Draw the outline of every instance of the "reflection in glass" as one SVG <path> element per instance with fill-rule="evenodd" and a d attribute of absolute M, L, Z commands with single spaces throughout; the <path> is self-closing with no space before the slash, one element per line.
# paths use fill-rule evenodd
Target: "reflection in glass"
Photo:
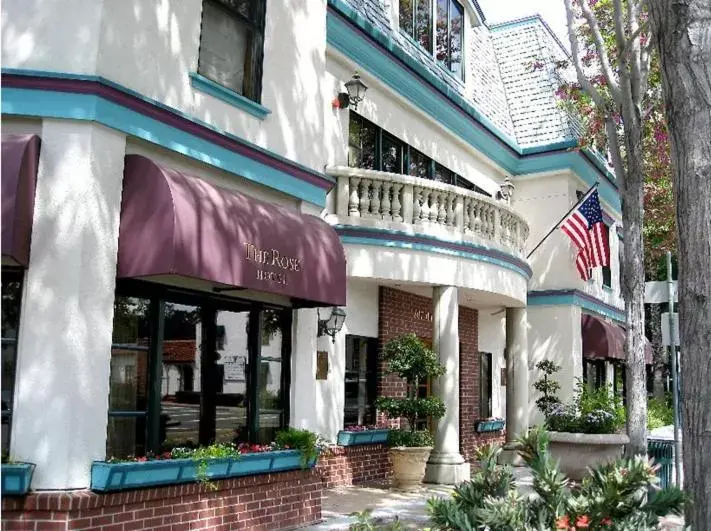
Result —
<path fill-rule="evenodd" d="M 415 18 L 415 38 L 423 48 L 432 53 L 431 28 L 432 7 L 431 0 L 417 0 Z"/>
<path fill-rule="evenodd" d="M 351 112 L 349 123 L 349 154 L 348 161 L 350 167 L 354 167 L 366 169 L 376 169 L 376 162 L 377 128 L 374 124 Z"/>
<path fill-rule="evenodd" d="M 450 170 L 439 164 L 435 164 L 435 181 L 442 182 L 448 184 L 454 184 L 455 180 L 455 174 Z"/>
<path fill-rule="evenodd" d="M 450 4 L 449 17 L 449 58 L 448 65 L 451 72 L 455 74 L 459 79 L 463 78 L 463 56 L 464 30 L 464 19 L 463 8 L 456 2 L 452 0 Z"/>
<path fill-rule="evenodd" d="M 437 60 L 449 68 L 449 63 L 448 59 L 449 53 L 449 19 L 448 15 L 449 7 L 449 0 L 437 0 L 436 27 L 436 39 L 435 56 Z"/>
<path fill-rule="evenodd" d="M 2 450 L 3 454 L 9 451 L 9 444 L 15 375 L 17 342 L 20 320 L 20 313 L 22 289 L 22 273 L 7 272 L 3 270 L 2 277 L 2 365 L 1 375 L 2 381 Z"/>
<path fill-rule="evenodd" d="M 107 436 L 107 457 L 123 457 L 146 454 L 146 443 L 145 418 L 148 400 L 148 359 L 149 345 L 148 300 L 139 298 L 115 296 L 113 333 L 110 366 L 109 413 Z"/>
<path fill-rule="evenodd" d="M 376 394 L 377 362 L 377 340 L 370 338 L 365 338 L 348 335 L 346 339 L 345 394 L 344 415 L 344 426 L 361 425 L 372 425 L 375 421 L 375 413 L 373 403 Z"/>
<path fill-rule="evenodd" d="M 414 36 L 413 27 L 414 4 L 417 0 L 400 0 L 399 5 L 399 23 L 401 31 L 411 36 Z"/>
<path fill-rule="evenodd" d="M 258 388 L 257 392 L 259 413 L 257 426 L 256 443 L 264 444 L 274 440 L 276 432 L 284 426 L 284 399 L 282 383 L 282 356 L 284 319 L 282 310 L 267 309 L 263 311 L 263 342 L 261 350 L 261 355 L 258 361 Z"/>
<path fill-rule="evenodd" d="M 422 153 L 414 149 L 410 149 L 409 162 L 409 175 L 427 179 L 430 178 L 431 159 Z"/>
<path fill-rule="evenodd" d="M 401 174 L 403 170 L 403 146 L 401 142 L 393 137 L 383 132 L 382 139 L 382 171 Z"/>

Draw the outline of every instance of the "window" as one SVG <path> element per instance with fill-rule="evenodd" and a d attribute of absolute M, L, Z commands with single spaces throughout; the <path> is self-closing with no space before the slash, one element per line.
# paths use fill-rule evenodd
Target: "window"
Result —
<path fill-rule="evenodd" d="M 265 4 L 264 0 L 204 0 L 203 4 L 198 67 L 198 73 L 225 87 L 259 103 L 261 99 Z"/>
<path fill-rule="evenodd" d="M 378 129 L 375 125 L 356 114 L 351 111 L 349 123 L 349 153 L 348 162 L 350 167 L 356 167 L 366 169 L 378 169 L 377 164 L 377 155 Z"/>
<path fill-rule="evenodd" d="M 475 185 L 463 177 L 455 174 L 455 185 L 462 188 L 491 197 L 491 194 L 490 194 L 481 188 Z"/>
<path fill-rule="evenodd" d="M 435 162 L 435 175 L 434 180 L 440 182 L 448 184 L 455 184 L 456 180 L 456 174 L 450 170 Z"/>
<path fill-rule="evenodd" d="M 609 266 L 602 266 L 602 283 L 604 287 L 611 288 L 612 284 L 612 280 L 611 267 Z M 609 247 L 610 233 L 610 227 L 606 224 L 608 231 L 608 245 Z M 612 259 L 612 256 L 610 256 L 610 263 Z"/>
<path fill-rule="evenodd" d="M 436 46 L 435 56 L 437 60 L 457 77 L 462 79 L 464 70 L 463 67 L 462 54 L 464 39 L 463 35 L 464 25 L 464 14 L 462 6 L 454 0 L 437 0 Z"/>
<path fill-rule="evenodd" d="M 432 5 L 431 0 L 400 0 L 399 5 L 399 11 L 400 29 L 415 40 L 426 50 L 431 53 L 432 51 Z"/>
<path fill-rule="evenodd" d="M 382 171 L 401 174 L 403 173 L 404 161 L 404 148 L 403 143 L 387 133 L 383 132 L 382 135 Z"/>
<path fill-rule="evenodd" d="M 492 354 L 485 352 L 479 352 L 480 364 L 480 388 L 479 411 L 480 418 L 484 419 L 492 417 L 492 397 L 493 393 L 492 389 L 493 375 Z"/>
<path fill-rule="evenodd" d="M 204 445 L 214 442 L 252 442 L 262 444 L 272 441 L 277 431 L 288 424 L 288 391 L 290 378 L 291 310 L 266 307 L 258 303 L 223 299 L 133 283 L 121 285 L 115 300 L 114 335 L 111 362 L 107 456 L 123 457 L 162 451 L 178 446 Z"/>
<path fill-rule="evenodd" d="M 3 269 L 1 279 L 2 303 L 1 307 L 2 311 L 2 366 L 1 373 L 2 385 L 1 410 L 2 450 L 3 454 L 9 452 L 10 430 L 12 422 L 17 346 L 19 328 L 22 290 L 22 271 L 16 270 L 7 270 Z"/>
<path fill-rule="evenodd" d="M 346 335 L 345 396 L 344 419 L 344 426 L 363 425 L 371 425 L 375 423 L 375 413 L 374 402 L 376 393 L 377 377 L 377 339 Z"/>
<path fill-rule="evenodd" d="M 427 179 L 431 178 L 431 172 L 432 160 L 422 153 L 410 147 L 409 152 L 409 175 L 421 178 Z"/>

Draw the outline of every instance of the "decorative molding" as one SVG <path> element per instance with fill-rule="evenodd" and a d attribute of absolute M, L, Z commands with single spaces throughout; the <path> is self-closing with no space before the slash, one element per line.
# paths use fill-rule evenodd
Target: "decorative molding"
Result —
<path fill-rule="evenodd" d="M 271 152 L 240 138 L 101 77 L 51 72 L 3 69 L 2 82 L 2 114 L 93 121 L 213 166 L 321 207 L 325 206 L 326 195 L 336 182 L 333 178 Z"/>
<path fill-rule="evenodd" d="M 621 323 L 625 322 L 624 310 L 611 305 L 577 289 L 548 290 L 532 291 L 528 292 L 528 306 L 570 305 L 578 306 L 587 312 L 606 317 Z"/>
<path fill-rule="evenodd" d="M 198 73 L 192 72 L 190 76 L 191 85 L 197 90 L 204 92 L 226 103 L 242 110 L 261 120 L 265 120 L 272 111 L 258 103 L 251 100 L 233 90 L 229 89 Z"/>

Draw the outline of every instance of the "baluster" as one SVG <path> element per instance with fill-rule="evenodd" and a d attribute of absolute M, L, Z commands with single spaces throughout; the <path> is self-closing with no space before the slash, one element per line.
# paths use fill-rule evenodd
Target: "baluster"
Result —
<path fill-rule="evenodd" d="M 401 212 L 402 205 L 401 198 L 401 192 L 403 185 L 396 182 L 393 186 L 392 214 L 394 221 L 400 222 L 404 221 Z"/>
<path fill-rule="evenodd" d="M 446 210 L 447 198 L 448 194 L 445 192 L 439 193 L 438 211 L 437 222 L 440 224 L 446 224 L 447 214 Z"/>
<path fill-rule="evenodd" d="M 357 177 L 350 178 L 350 189 L 348 210 L 349 216 L 354 217 L 360 217 L 359 206 L 360 203 L 359 198 L 359 184 L 361 179 Z"/>
<path fill-rule="evenodd" d="M 429 221 L 430 207 L 430 202 L 431 190 L 423 188 L 422 191 L 421 216 L 421 222 L 424 223 Z"/>
<path fill-rule="evenodd" d="M 439 213 L 440 192 L 434 191 L 431 194 L 431 200 L 429 214 L 429 221 L 436 224 Z"/>
<path fill-rule="evenodd" d="M 382 218 L 388 220 L 392 220 L 391 203 L 390 195 L 392 186 L 392 182 L 386 180 L 383 184 L 383 194 L 381 206 L 382 208 Z"/>
<path fill-rule="evenodd" d="M 362 179 L 360 189 L 360 211 L 362 217 L 369 217 L 370 197 L 370 188 L 371 180 L 367 179 Z"/>
<path fill-rule="evenodd" d="M 422 187 L 416 185 L 414 188 L 413 214 L 413 224 L 417 224 L 420 223 L 422 210 L 421 206 L 422 196 Z"/>
<path fill-rule="evenodd" d="M 381 188 L 384 182 L 380 181 L 373 181 L 371 198 L 370 205 L 370 211 L 371 217 L 378 219 L 382 219 L 381 210 Z"/>
<path fill-rule="evenodd" d="M 477 236 L 481 235 L 483 229 L 483 225 L 481 203 L 478 201 L 474 201 L 472 206 L 473 210 L 472 230 Z"/>
<path fill-rule="evenodd" d="M 471 198 L 465 197 L 463 201 L 463 230 L 466 232 L 471 231 L 470 222 L 471 224 L 471 207 L 472 203 Z"/>
<path fill-rule="evenodd" d="M 454 226 L 455 222 L 455 205 L 457 198 L 456 194 L 451 193 L 447 193 L 446 212 L 446 226 L 450 227 Z"/>

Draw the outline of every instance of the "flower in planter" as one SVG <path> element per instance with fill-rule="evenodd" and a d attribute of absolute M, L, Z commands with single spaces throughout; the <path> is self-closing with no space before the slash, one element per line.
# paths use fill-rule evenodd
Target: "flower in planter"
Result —
<path fill-rule="evenodd" d="M 354 425 L 352 426 L 348 426 L 343 429 L 343 431 L 348 432 L 356 432 L 376 430 L 389 429 L 385 426 L 367 425 L 360 426 Z"/>

